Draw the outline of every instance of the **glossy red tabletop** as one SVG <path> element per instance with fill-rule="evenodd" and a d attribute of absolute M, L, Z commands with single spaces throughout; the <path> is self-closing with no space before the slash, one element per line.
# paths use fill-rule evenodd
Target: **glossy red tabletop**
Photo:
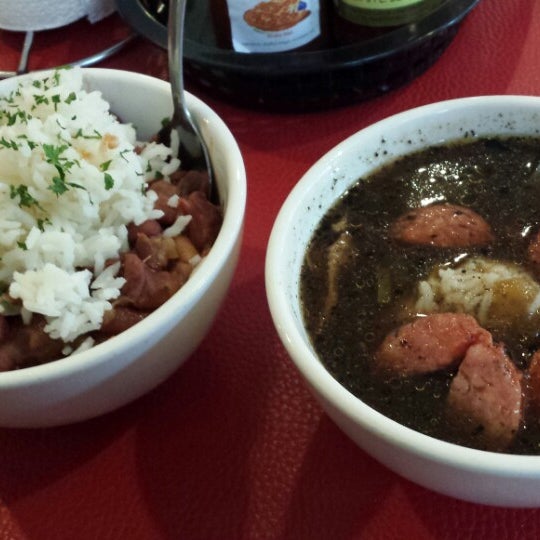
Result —
<path fill-rule="evenodd" d="M 153 392 L 116 412 L 78 425 L 38 430 L 0 429 L 0 540 L 127 539 L 343 539 L 536 538 L 540 536 L 540 510 L 484 507 L 438 495 L 401 478 L 361 451 L 331 422 L 311 396 L 280 343 L 269 315 L 264 288 L 264 251 L 276 213 L 290 190 L 311 164 L 341 140 L 374 121 L 412 107 L 444 99 L 481 94 L 540 94 L 540 2 L 533 0 L 483 0 L 461 26 L 458 35 L 435 65 L 407 86 L 368 102 L 309 114 L 283 115 L 245 110 L 193 90 L 219 113 L 236 137 L 245 159 L 248 178 L 248 199 L 243 246 L 238 267 L 229 294 L 207 338 L 184 366 Z M 126 34 L 126 26 L 115 16 L 93 28 L 79 22 L 60 31 L 37 33 L 30 61 L 31 70 L 75 60 Z M 167 79 L 166 56 L 163 50 L 140 38 L 100 66 L 140 71 Z M 22 35 L 0 31 L 0 70 L 15 70 L 22 41 Z"/>

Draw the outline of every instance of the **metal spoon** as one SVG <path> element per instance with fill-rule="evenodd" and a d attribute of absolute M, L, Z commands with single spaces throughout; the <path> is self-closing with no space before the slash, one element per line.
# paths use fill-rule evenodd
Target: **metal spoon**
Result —
<path fill-rule="evenodd" d="M 182 170 L 195 170 L 207 172 L 209 185 L 208 194 L 210 201 L 217 203 L 218 197 L 213 175 L 213 170 L 206 145 L 200 133 L 200 129 L 188 110 L 185 99 L 183 72 L 183 40 L 186 0 L 171 0 L 169 5 L 168 24 L 168 51 L 169 75 L 172 91 L 174 111 L 171 120 L 160 132 L 158 136 L 159 140 L 170 143 L 174 151 L 178 147 L 175 153 L 180 160 Z"/>

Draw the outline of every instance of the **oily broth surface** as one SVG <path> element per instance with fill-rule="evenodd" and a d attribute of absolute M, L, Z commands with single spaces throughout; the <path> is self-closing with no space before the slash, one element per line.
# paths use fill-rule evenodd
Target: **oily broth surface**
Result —
<path fill-rule="evenodd" d="M 464 254 L 517 262 L 526 266 L 526 249 L 540 222 L 540 183 L 531 182 L 531 174 L 540 161 L 540 137 L 510 137 L 458 141 L 450 145 L 434 147 L 402 157 L 360 180 L 347 191 L 321 221 L 311 240 L 301 272 L 300 293 L 305 324 L 317 354 L 334 377 L 353 393 L 377 410 L 402 424 L 432 436 L 467 446 L 482 448 L 480 441 L 454 433 L 444 414 L 446 397 L 453 373 L 441 373 L 412 377 L 377 378 L 372 371 L 373 353 L 387 334 L 404 322 L 401 308 L 406 298 L 436 265 L 451 263 Z M 398 245 L 388 237 L 389 225 L 407 210 L 429 203 L 445 201 L 472 208 L 492 226 L 496 240 L 486 248 L 445 248 Z M 338 302 L 321 323 L 327 287 L 327 250 L 340 236 L 344 227 L 350 233 L 351 247 L 347 262 L 340 266 L 337 284 Z M 540 339 L 535 332 L 524 335 L 499 331 L 493 333 L 494 339 L 505 343 L 513 360 L 521 370 L 527 367 L 532 352 L 540 347 Z M 521 430 L 509 452 L 540 454 L 540 422 L 533 418 L 526 418 L 526 429 Z M 383 281 L 391 292 L 391 302 L 379 302 L 379 288 Z"/>

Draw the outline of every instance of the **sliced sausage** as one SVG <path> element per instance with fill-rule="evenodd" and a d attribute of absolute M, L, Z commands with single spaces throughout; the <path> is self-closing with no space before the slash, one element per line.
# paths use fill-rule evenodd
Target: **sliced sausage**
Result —
<path fill-rule="evenodd" d="M 527 391 L 528 405 L 531 409 L 537 418 L 540 414 L 540 350 L 537 350 L 532 357 L 528 368 L 527 379 Z"/>
<path fill-rule="evenodd" d="M 510 444 L 519 429 L 522 420 L 523 410 L 522 374 L 514 365 L 501 344 L 476 343 L 469 348 L 450 386 L 447 402 L 449 412 L 460 427 L 477 436 L 478 440 L 484 442 L 486 448 L 492 450 L 502 450 Z"/>
<path fill-rule="evenodd" d="M 535 275 L 540 276 L 540 230 L 533 238 L 528 247 L 527 253 L 530 264 Z"/>
<path fill-rule="evenodd" d="M 485 245 L 493 241 L 493 233 L 489 224 L 479 215 L 471 209 L 453 204 L 443 203 L 413 209 L 404 214 L 393 223 L 390 230 L 391 237 L 399 242 L 418 245 L 431 245 L 441 247 L 460 247 Z"/>
<path fill-rule="evenodd" d="M 455 367 L 464 356 L 470 346 L 476 343 L 485 343 L 490 344 L 492 340 L 491 334 L 480 326 L 472 316 L 459 313 L 437 313 L 422 317 L 402 326 L 387 336 L 375 354 L 376 368 L 393 372 L 400 375 L 413 375 L 433 372 L 444 369 Z"/>

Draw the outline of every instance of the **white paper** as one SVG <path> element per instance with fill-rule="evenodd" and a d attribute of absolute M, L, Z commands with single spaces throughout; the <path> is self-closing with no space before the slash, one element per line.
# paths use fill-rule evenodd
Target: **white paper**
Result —
<path fill-rule="evenodd" d="M 57 28 L 71 23 L 82 18 L 87 17 L 92 24 L 111 14 L 114 10 L 114 0 L 0 0 L 0 29 L 15 31 L 36 31 Z"/>

